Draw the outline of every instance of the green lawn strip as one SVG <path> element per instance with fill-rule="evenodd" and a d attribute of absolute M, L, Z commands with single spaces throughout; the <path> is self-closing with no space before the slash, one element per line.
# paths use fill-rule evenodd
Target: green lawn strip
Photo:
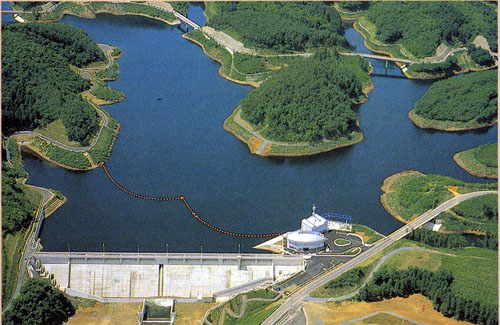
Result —
<path fill-rule="evenodd" d="M 258 289 L 260 290 L 256 290 L 245 293 L 245 295 L 247 299 L 260 298 L 267 299 L 271 299 L 275 298 L 278 294 L 275 292 L 271 290 L 263 289 Z"/>
<path fill-rule="evenodd" d="M 362 141 L 363 137 L 362 133 L 357 131 L 352 131 L 348 136 L 330 140 L 313 143 L 305 145 L 295 145 L 289 146 L 279 145 L 273 144 L 268 154 L 270 156 L 292 156 L 311 155 L 329 151 L 336 149 L 341 147 L 348 146 L 358 143 Z"/>
<path fill-rule="evenodd" d="M 238 106 L 232 113 L 229 117 L 225 120 L 223 125 L 225 129 L 232 133 L 242 141 L 244 142 L 248 142 L 253 135 L 235 121 L 235 118 L 239 110 L 241 110 Z"/>
<path fill-rule="evenodd" d="M 335 297 L 339 297 L 353 292 L 359 288 L 364 282 L 379 261 L 380 257 L 375 259 L 370 259 L 367 265 L 365 262 L 363 266 L 358 266 L 344 273 L 335 279 L 314 290 L 311 294 L 312 297 L 322 297 L 326 298 Z"/>
<path fill-rule="evenodd" d="M 69 146 L 76 147 L 81 147 L 80 143 L 76 141 L 70 141 L 67 135 L 66 128 L 63 124 L 61 119 L 57 119 L 43 127 L 36 128 L 33 132 L 35 132 L 43 135 L 59 142 Z"/>
<path fill-rule="evenodd" d="M 454 158 L 457 163 L 468 172 L 476 176 L 485 177 L 498 178 L 498 146 L 496 142 L 492 144 L 485 144 L 478 147 L 463 151 L 456 154 Z"/>
<path fill-rule="evenodd" d="M 57 146 L 47 142 L 36 137 L 33 142 L 33 146 L 43 154 L 52 160 L 62 165 L 77 169 L 85 169 L 91 167 L 90 163 L 87 159 L 82 152 L 75 152 L 63 149 Z"/>
<path fill-rule="evenodd" d="M 261 324 L 263 320 L 264 320 L 278 308 L 280 304 L 276 304 L 270 308 L 265 308 L 273 303 L 269 301 L 251 301 L 247 302 L 244 315 L 238 319 L 233 317 L 229 314 L 225 312 L 224 324 L 237 324 L 256 325 Z"/>
<path fill-rule="evenodd" d="M 342 238 L 339 238 L 335 240 L 334 243 L 340 245 L 349 245 L 351 242 L 348 240 L 346 240 Z"/>
<path fill-rule="evenodd" d="M 352 232 L 354 233 L 358 232 L 363 234 L 362 235 L 366 238 L 368 238 L 365 244 L 372 244 L 379 240 L 383 238 L 383 235 L 380 234 L 374 230 L 364 225 L 354 224 L 352 228 Z"/>
<path fill-rule="evenodd" d="M 114 141 L 118 133 L 119 128 L 119 124 L 115 119 L 111 118 L 107 112 L 106 114 L 108 117 L 108 125 L 104 127 L 102 131 L 99 139 L 95 146 L 91 149 L 90 149 L 89 153 L 94 161 L 98 164 L 104 163 L 110 155 Z"/>
<path fill-rule="evenodd" d="M 403 175 L 397 178 L 390 187 L 389 192 L 384 194 L 389 208 L 404 220 L 408 221 L 436 207 L 440 204 L 452 198 L 453 194 L 448 190 L 447 186 L 458 186 L 458 192 L 462 194 L 482 190 L 493 190 L 497 189 L 497 183 L 487 184 L 482 184 L 468 183 L 448 177 L 439 175 L 426 175 L 417 173 Z"/>
<path fill-rule="evenodd" d="M 13 296 L 18 281 L 19 273 L 18 265 L 22 254 L 20 253 L 24 246 L 24 231 L 18 231 L 15 235 L 7 234 L 2 240 L 2 306 L 6 306 Z"/>

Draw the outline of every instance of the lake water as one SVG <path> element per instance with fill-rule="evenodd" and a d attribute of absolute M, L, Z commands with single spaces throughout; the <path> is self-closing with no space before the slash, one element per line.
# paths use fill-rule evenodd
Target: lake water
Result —
<path fill-rule="evenodd" d="M 386 74 L 384 61 L 371 60 L 375 69 L 372 76 L 375 88 L 369 95 L 369 101 L 357 109 L 365 140 L 354 146 L 311 157 L 299 158 L 267 158 L 250 154 L 248 147 L 222 128 L 222 122 L 252 88 L 227 81 L 218 75 L 219 64 L 207 57 L 198 46 L 182 38 L 182 30 L 147 18 L 101 14 L 95 20 L 89 20 L 67 16 L 61 21 L 85 30 L 94 41 L 119 46 L 122 50 L 119 80 L 109 83 L 111 87 L 126 92 L 127 98 L 121 102 L 104 108 L 121 123 L 121 129 L 110 158 L 106 166 L 115 179 L 130 191 L 153 196 L 185 196 L 195 211 L 203 218 L 214 225 L 230 231 L 248 233 L 286 232 L 300 228 L 300 220 L 310 214 L 312 204 L 316 204 L 320 213 L 332 212 L 351 215 L 355 223 L 365 224 L 386 235 L 402 225 L 383 210 L 380 203 L 381 185 L 385 178 L 400 171 L 411 169 L 451 176 L 468 182 L 484 182 L 462 170 L 452 159 L 454 153 L 485 143 L 497 141 L 497 126 L 481 131 L 450 133 L 420 130 L 406 116 L 415 101 L 425 93 L 431 83 L 405 79 L 396 65 L 390 64 Z M 242 251 L 248 251 L 261 240 L 230 237 L 209 229 L 193 218 L 181 202 L 157 202 L 138 199 L 123 193 L 110 182 L 102 169 L 85 172 L 70 172 L 36 159 L 25 157 L 25 166 L 30 175 L 28 183 L 61 190 L 69 201 L 43 223 L 41 239 L 45 251 L 66 251 L 69 243 L 71 251 L 100 251 L 104 241 L 106 251 L 136 251 L 163 252 L 167 243 L 170 252 L 198 252 L 201 244 L 204 252 L 236 252 L 240 243 Z M 360 35 L 350 28 L 345 35 L 359 50 L 367 52 Z M 202 24 L 204 19 L 201 6 L 190 8 L 189 17 Z"/>

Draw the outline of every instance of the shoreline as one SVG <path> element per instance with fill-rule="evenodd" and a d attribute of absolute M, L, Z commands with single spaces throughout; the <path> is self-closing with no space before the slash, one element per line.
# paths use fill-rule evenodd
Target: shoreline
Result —
<path fill-rule="evenodd" d="M 307 143 L 301 144 L 296 144 L 283 142 L 283 145 L 272 142 L 278 142 L 273 140 L 268 139 L 261 135 L 257 136 L 244 128 L 236 121 L 236 116 L 241 107 L 237 106 L 229 116 L 223 121 L 223 129 L 232 134 L 241 141 L 247 145 L 251 153 L 259 156 L 270 157 L 302 157 L 315 155 L 328 152 L 340 148 L 354 145 L 363 141 L 364 137 L 361 128 L 342 138 L 353 135 L 359 137 L 346 143 L 338 143 L 339 139 L 324 141 L 316 146 L 329 142 L 332 142 L 331 146 L 320 147 L 316 149 L 310 149 L 315 146 Z M 297 147 L 296 151 L 280 153 L 281 152 L 271 152 L 273 147 Z M 259 145 L 267 141 L 267 146 L 259 153 L 256 152 L 256 148 L 252 141 L 255 141 L 254 138 L 260 141 Z M 235 123 L 240 127 L 244 129 L 245 135 L 248 135 L 248 140 L 244 135 L 240 133 L 230 124 Z M 356 123 L 359 129 L 359 119 Z"/>
<path fill-rule="evenodd" d="M 33 156 L 39 157 L 40 158 L 55 166 L 74 171 L 87 171 L 95 169 L 99 167 L 99 165 L 98 164 L 94 165 L 89 161 L 92 167 L 84 168 L 85 169 L 73 167 L 65 165 L 50 158 L 46 155 L 42 153 L 35 147 L 29 144 L 22 144 L 24 145 L 20 145 L 20 150 L 21 152 L 25 152 Z"/>
<path fill-rule="evenodd" d="M 463 160 L 461 159 L 460 155 L 466 151 L 464 151 L 456 153 L 453 157 L 453 160 L 463 169 L 470 174 L 474 176 L 483 178 L 492 179 L 498 179 L 498 175 L 492 174 L 487 174 L 475 171 L 465 164 Z"/>
<path fill-rule="evenodd" d="M 221 59 L 207 52 L 203 44 L 197 40 L 190 37 L 185 33 L 183 35 L 182 33 L 182 38 L 192 42 L 200 47 L 205 55 L 220 64 L 220 66 L 218 70 L 218 74 L 222 77 L 232 82 L 234 82 L 238 84 L 247 85 L 257 88 L 260 86 L 260 83 L 252 81 L 245 81 L 234 79 L 222 72 L 222 70 L 224 63 Z"/>
<path fill-rule="evenodd" d="M 402 69 L 403 64 L 399 62 L 394 62 L 401 70 L 404 75 L 409 79 L 418 80 L 431 80 L 440 79 L 446 77 L 447 75 L 446 73 L 434 74 L 429 74 L 423 73 L 418 75 L 414 75 L 410 74 Z M 357 17 L 347 21 L 354 21 L 353 28 L 362 36 L 364 40 L 364 44 L 366 48 L 373 52 L 387 55 L 392 58 L 397 59 L 392 53 L 387 51 L 381 50 L 377 50 L 370 46 L 367 40 L 368 36 L 364 34 L 356 24 L 356 21 L 360 18 Z M 482 71 L 492 69 L 498 67 L 496 65 L 492 66 L 479 68 L 477 67 L 470 67 L 457 71 L 453 71 L 452 75 L 457 75 L 469 72 Z"/>
<path fill-rule="evenodd" d="M 171 26 L 181 25 L 177 20 L 171 22 L 162 18 L 156 17 L 141 13 L 123 12 L 119 12 L 111 10 L 101 9 L 97 10 L 94 12 L 89 11 L 81 13 L 76 13 L 72 11 L 66 9 L 61 12 L 60 17 L 52 19 L 41 19 L 36 21 L 36 22 L 40 22 L 44 23 L 49 22 L 56 22 L 64 18 L 65 15 L 70 15 L 86 19 L 95 19 L 97 14 L 105 13 L 113 15 L 121 16 L 132 15 L 137 16 L 141 16 L 161 21 Z M 35 22 L 35 21 L 26 21 L 29 23 Z"/>
<path fill-rule="evenodd" d="M 452 126 L 448 127 L 442 126 L 439 124 L 446 123 L 466 123 L 464 122 L 442 121 L 438 120 L 434 120 L 419 116 L 415 113 L 414 108 L 407 113 L 408 117 L 413 124 L 418 127 L 422 129 L 431 129 L 448 132 L 465 131 L 487 128 L 493 126 L 497 123 L 497 120 L 487 124 L 482 125 L 478 125 L 467 127 Z M 424 123 L 431 123 L 435 125 L 424 124 Z"/>
<path fill-rule="evenodd" d="M 380 188 L 383 192 L 380 198 L 382 205 L 386 211 L 393 217 L 404 224 L 408 224 L 412 219 L 406 220 L 404 219 L 395 212 L 392 207 L 388 204 L 387 199 L 387 194 L 394 192 L 390 188 L 394 182 L 403 177 L 410 175 L 426 175 L 419 171 L 413 170 L 407 170 L 395 174 L 385 178 Z"/>

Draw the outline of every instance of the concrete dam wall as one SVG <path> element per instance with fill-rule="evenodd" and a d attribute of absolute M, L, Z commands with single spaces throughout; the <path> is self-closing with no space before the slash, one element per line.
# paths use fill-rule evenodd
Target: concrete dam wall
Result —
<path fill-rule="evenodd" d="M 36 258 L 43 267 L 45 273 L 52 274 L 57 284 L 63 290 L 69 287 L 73 293 L 78 293 L 105 298 L 110 297 L 122 298 L 137 297 L 163 297 L 204 298 L 234 294 L 240 287 L 242 291 L 252 289 L 247 285 L 256 286 L 265 282 L 280 281 L 297 272 L 304 270 L 304 259 L 300 256 L 285 256 L 270 254 L 147 254 L 121 253 L 56 253 L 44 252 L 36 254 Z"/>

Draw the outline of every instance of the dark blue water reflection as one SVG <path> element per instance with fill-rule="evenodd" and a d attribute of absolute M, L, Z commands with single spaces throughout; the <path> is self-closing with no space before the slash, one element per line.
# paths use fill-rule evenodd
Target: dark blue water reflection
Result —
<path fill-rule="evenodd" d="M 390 65 L 386 77 L 385 62 L 373 60 L 375 90 L 369 94 L 370 100 L 357 109 L 365 140 L 360 144 L 313 157 L 286 159 L 260 157 L 250 154 L 246 146 L 222 128 L 222 122 L 252 88 L 227 81 L 218 75 L 219 65 L 204 55 L 199 47 L 182 38 L 178 28 L 141 17 L 101 15 L 93 21 L 66 16 L 62 21 L 84 29 L 94 41 L 119 46 L 124 53 L 120 59 L 120 78 L 109 85 L 125 92 L 128 97 L 120 103 L 105 108 L 123 125 L 107 166 L 117 181 L 130 190 L 147 195 L 165 196 L 184 195 L 199 215 L 215 225 L 232 231 L 249 233 L 282 232 L 298 229 L 302 217 L 309 215 L 312 203 L 317 204 L 320 212 L 333 212 L 352 215 L 355 222 L 365 224 L 386 235 L 402 225 L 386 213 L 380 203 L 380 186 L 386 177 L 403 170 L 416 169 L 426 173 L 437 173 L 473 182 L 483 181 L 466 173 L 453 162 L 452 157 L 456 152 L 496 140 L 497 126 L 481 131 L 458 133 L 430 132 L 416 128 L 406 116 L 413 104 L 429 88 L 429 83 L 404 79 L 396 66 Z M 104 241 L 108 251 L 135 251 L 138 244 L 141 251 L 163 251 L 167 242 L 171 251 L 199 251 L 201 243 L 204 251 L 237 251 L 238 243 L 245 252 L 260 241 L 234 238 L 210 230 L 194 219 L 180 202 L 153 202 L 134 198 L 118 190 L 100 169 L 83 173 L 69 172 L 35 159 L 25 159 L 25 165 L 30 174 L 29 183 L 58 189 L 68 197 L 68 202 L 52 216 L 45 220 L 41 235 L 45 250 L 64 251 L 69 243 L 72 251 L 100 250 Z M 361 50 L 360 36 L 349 29 L 346 36 Z M 201 7 L 192 7 L 190 17 L 201 12 Z"/>

